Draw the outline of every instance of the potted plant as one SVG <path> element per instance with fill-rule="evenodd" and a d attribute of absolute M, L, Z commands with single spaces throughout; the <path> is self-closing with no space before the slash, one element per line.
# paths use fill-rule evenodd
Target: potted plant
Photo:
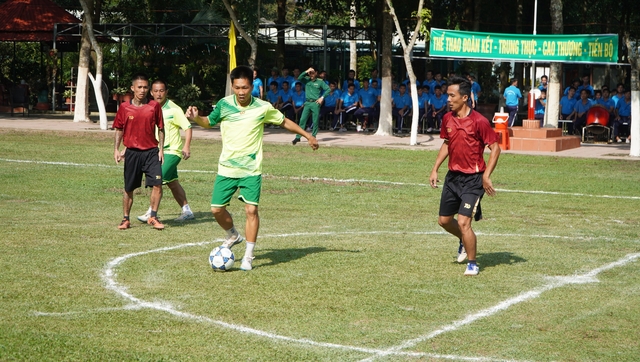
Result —
<path fill-rule="evenodd" d="M 125 99 L 129 91 L 130 90 L 124 87 L 117 87 L 112 90 L 112 94 L 113 100 L 114 100 L 121 103 L 130 100 L 130 96 L 129 99 Z"/>
<path fill-rule="evenodd" d="M 66 100 L 66 104 L 71 104 L 71 98 L 76 95 L 74 93 L 71 89 L 66 89 L 62 94 L 63 98 Z"/>

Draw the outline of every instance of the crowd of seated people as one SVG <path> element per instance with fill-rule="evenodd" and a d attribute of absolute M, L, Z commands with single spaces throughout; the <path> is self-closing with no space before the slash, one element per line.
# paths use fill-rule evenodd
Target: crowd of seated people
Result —
<path fill-rule="evenodd" d="M 625 91 L 624 84 L 620 83 L 617 85 L 615 94 L 612 96 L 607 86 L 603 86 L 601 89 L 595 90 L 589 83 L 589 76 L 585 76 L 580 80 L 575 80 L 572 85 L 565 88 L 564 94 L 560 101 L 560 108 L 561 120 L 569 120 L 573 122 L 569 128 L 569 133 L 577 135 L 581 135 L 586 124 L 588 113 L 593 106 L 600 106 L 607 110 L 609 114 L 609 120 L 608 124 L 612 129 L 611 140 L 614 142 L 622 142 L 620 135 L 622 130 L 627 135 L 626 142 L 630 141 L 629 133 L 631 120 L 631 94 L 629 90 Z"/>

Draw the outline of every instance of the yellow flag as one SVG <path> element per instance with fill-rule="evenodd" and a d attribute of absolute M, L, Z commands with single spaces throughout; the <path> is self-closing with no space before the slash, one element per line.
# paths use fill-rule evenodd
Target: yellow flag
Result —
<path fill-rule="evenodd" d="M 228 34 L 229 40 L 229 70 L 233 70 L 236 66 L 236 55 L 235 50 L 236 40 L 236 36 L 235 27 L 232 20 L 230 25 L 229 36 Z"/>

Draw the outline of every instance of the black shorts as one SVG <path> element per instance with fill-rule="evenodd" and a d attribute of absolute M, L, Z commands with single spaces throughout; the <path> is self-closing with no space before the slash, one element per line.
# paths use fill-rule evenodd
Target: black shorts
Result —
<path fill-rule="evenodd" d="M 142 151 L 134 149 L 127 149 L 125 154 L 124 169 L 124 183 L 126 192 L 131 192 L 140 187 L 143 173 L 146 175 L 145 182 L 145 186 L 148 187 L 162 185 L 162 166 L 158 156 L 159 148 L 153 148 L 153 149 Z"/>
<path fill-rule="evenodd" d="M 441 197 L 439 215 L 442 216 L 451 216 L 457 214 L 469 217 L 474 217 L 476 221 L 482 219 L 482 215 L 480 202 L 485 192 L 482 181 L 483 173 L 469 174 L 465 174 L 457 172 L 449 171 L 446 176 L 444 183 Z"/>

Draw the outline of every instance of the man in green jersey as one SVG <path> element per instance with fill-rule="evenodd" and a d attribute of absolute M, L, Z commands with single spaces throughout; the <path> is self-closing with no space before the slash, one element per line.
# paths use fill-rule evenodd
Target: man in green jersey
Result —
<path fill-rule="evenodd" d="M 190 156 L 190 145 L 192 137 L 191 123 L 186 118 L 181 108 L 173 102 L 167 98 L 168 92 L 166 83 L 162 80 L 156 80 L 152 85 L 151 90 L 151 94 L 154 100 L 161 105 L 165 125 L 164 162 L 162 165 L 162 172 L 163 184 L 168 186 L 177 202 L 182 209 L 181 215 L 174 221 L 185 222 L 183 221 L 194 219 L 194 215 L 188 203 L 185 191 L 179 182 L 178 177 L 177 167 L 182 159 L 187 160 Z M 151 212 L 151 206 L 144 215 L 138 216 L 138 220 L 142 222 L 147 222 Z M 184 143 L 179 130 L 184 130 L 185 138 Z"/>
<path fill-rule="evenodd" d="M 273 124 L 305 137 L 313 150 L 319 148 L 316 138 L 302 129 L 292 120 L 288 119 L 268 102 L 251 96 L 253 84 L 253 70 L 246 66 L 239 66 L 231 71 L 230 76 L 233 94 L 220 100 L 211 114 L 207 117 L 198 116 L 198 109 L 192 106 L 187 109 L 186 116 L 204 128 L 210 128 L 219 123 L 223 146 L 218 165 L 218 174 L 215 180 L 211 204 L 211 210 L 217 222 L 227 233 L 226 239 L 222 245 L 229 248 L 245 240 L 235 228 L 232 217 L 226 209 L 236 190 L 240 190 L 239 199 L 245 203 L 246 223 L 245 229 L 246 237 L 246 251 L 241 264 L 241 270 L 251 270 L 254 257 L 254 249 L 259 227 L 258 205 L 260 196 L 262 176 L 262 143 L 265 124 Z"/>
<path fill-rule="evenodd" d="M 315 138 L 318 132 L 319 117 L 320 107 L 324 99 L 324 94 L 328 94 L 330 90 L 329 86 L 322 80 L 317 78 L 317 72 L 312 66 L 298 76 L 298 80 L 305 84 L 305 89 L 306 101 L 299 122 L 300 127 L 304 129 L 310 111 L 312 115 L 312 134 Z M 297 135 L 292 142 L 293 145 L 297 144 L 300 140 L 300 135 Z"/>

